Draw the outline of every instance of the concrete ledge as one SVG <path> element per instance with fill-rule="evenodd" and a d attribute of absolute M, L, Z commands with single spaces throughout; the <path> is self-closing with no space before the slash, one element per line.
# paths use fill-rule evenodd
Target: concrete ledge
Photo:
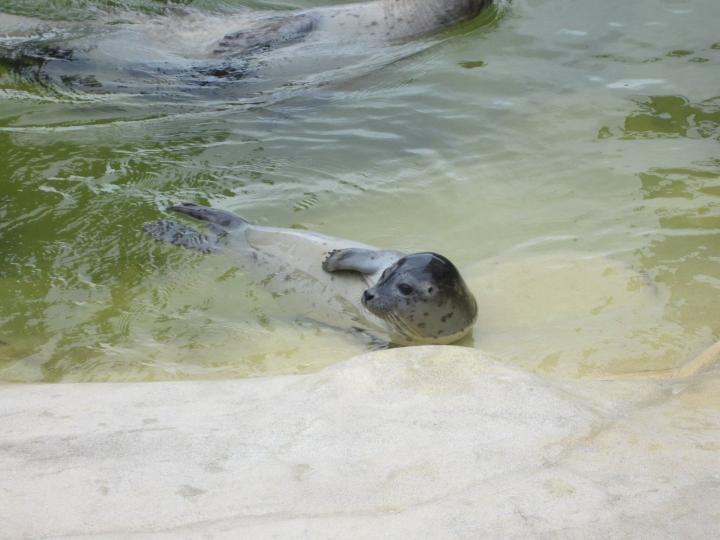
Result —
<path fill-rule="evenodd" d="M 8 538 L 154 535 L 166 537 L 298 538 L 383 537 L 446 538 L 511 537 L 665 537 L 706 538 L 720 536 L 720 372 L 708 372 L 686 381 L 551 382 L 506 366 L 461 347 L 416 347 L 362 355 L 313 375 L 228 381 L 128 384 L 13 385 L 0 386 L 0 535 Z"/>

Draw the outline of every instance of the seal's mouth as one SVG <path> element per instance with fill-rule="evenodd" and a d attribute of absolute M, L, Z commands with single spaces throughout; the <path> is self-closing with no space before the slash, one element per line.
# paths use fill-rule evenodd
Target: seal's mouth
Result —
<path fill-rule="evenodd" d="M 373 302 L 374 296 L 371 294 L 369 299 L 367 294 L 363 294 L 361 302 L 366 309 L 379 318 L 390 324 L 397 334 L 396 338 L 398 342 L 405 344 L 410 344 L 425 340 L 428 337 L 419 334 L 413 329 L 394 312 L 391 307 L 387 306 L 382 303 Z M 397 339 L 398 336 L 402 339 Z"/>
<path fill-rule="evenodd" d="M 383 309 L 381 306 L 377 306 L 372 302 L 372 298 L 368 299 L 367 292 L 366 290 L 362 296 L 361 301 L 362 305 L 367 309 L 373 314 L 379 317 L 384 319 L 386 314 L 388 311 L 387 309 Z"/>
<path fill-rule="evenodd" d="M 379 301 L 377 295 L 370 289 L 366 289 L 363 294 L 361 300 L 362 305 L 372 313 L 378 317 L 385 318 L 392 313 L 392 308 L 385 303 L 381 298 Z"/>

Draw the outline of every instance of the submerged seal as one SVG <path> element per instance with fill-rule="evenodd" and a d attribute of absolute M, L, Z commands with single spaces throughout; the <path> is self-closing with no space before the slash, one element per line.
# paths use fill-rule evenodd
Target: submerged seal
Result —
<path fill-rule="evenodd" d="M 469 333 L 477 317 L 476 301 L 456 267 L 446 258 L 433 252 L 406 254 L 398 251 L 384 250 L 346 240 L 300 230 L 258 226 L 232 213 L 190 203 L 186 203 L 169 209 L 209 223 L 211 234 L 206 235 L 174 221 L 161 220 L 145 225 L 144 230 L 158 240 L 205 252 L 223 251 L 240 256 L 245 268 L 271 291 L 299 304 L 309 318 L 344 330 L 361 330 L 386 341 L 400 345 L 453 343 Z"/>
<path fill-rule="evenodd" d="M 376 0 L 339 6 L 327 6 L 291 12 L 287 14 L 264 16 L 236 32 L 224 36 L 213 50 L 216 55 L 227 56 L 243 55 L 253 51 L 272 49 L 315 36 L 317 40 L 338 41 L 348 41 L 367 38 L 373 41 L 386 42 L 409 38 L 417 35 L 429 33 L 475 17 L 494 0 Z"/>
<path fill-rule="evenodd" d="M 367 49 L 385 47 L 421 34 L 425 34 L 474 17 L 493 0 L 375 0 L 366 2 L 289 11 L 241 9 L 224 17 L 195 10 L 177 11 L 154 17 L 139 17 L 120 24 L 114 19 L 85 25 L 73 24 L 60 28 L 45 39 L 30 33 L 25 40 L 16 35 L 10 41 L 0 40 L 0 65 L 28 79 L 93 93 L 128 92 L 141 96 L 172 92 L 201 92 L 213 95 L 217 92 L 225 99 L 237 93 L 242 96 L 267 94 L 276 88 L 290 88 L 297 77 L 303 78 L 312 73 L 326 77 L 369 55 Z M 291 53 L 287 47 L 296 44 L 299 48 Z"/>

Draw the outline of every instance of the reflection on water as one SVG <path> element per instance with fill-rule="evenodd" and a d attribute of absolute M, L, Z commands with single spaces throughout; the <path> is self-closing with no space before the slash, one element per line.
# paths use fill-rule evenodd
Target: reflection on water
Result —
<path fill-rule="evenodd" d="M 160 217 L 167 205 L 186 199 L 233 210 L 259 223 L 305 228 L 385 247 L 441 251 L 458 263 L 477 295 L 481 314 L 470 345 L 541 373 L 580 376 L 672 371 L 720 338 L 720 310 L 714 309 L 720 288 L 719 48 L 710 21 L 720 17 L 720 3 L 700 0 L 679 14 L 672 0 L 577 2 L 571 11 L 562 0 L 517 1 L 501 16 L 369 55 L 353 50 L 351 61 L 319 78 L 305 77 L 318 63 L 277 57 L 255 86 L 140 96 L 123 90 L 100 95 L 67 82 L 29 77 L 34 65 L 0 68 L 0 380 L 130 380 L 246 376 L 314 370 L 367 349 L 368 343 L 287 313 L 281 301 L 250 281 L 231 257 L 202 255 L 157 244 L 142 234 L 142 224 Z M 145 0 L 132 0 L 107 8 L 105 2 L 3 3 L 20 33 L 24 17 L 42 16 L 81 34 L 89 20 L 165 18 L 167 10 Z M 188 10 L 216 17 L 242 3 L 189 2 Z M 319 4 L 308 0 L 291 4 L 302 8 Z"/>
<path fill-rule="evenodd" d="M 637 111 L 627 117 L 621 132 L 624 137 L 629 138 L 683 137 L 696 138 L 709 138 L 720 139 L 720 97 L 714 97 L 698 103 L 692 103 L 683 96 L 666 95 L 668 96 L 651 96 L 639 102 Z M 611 130 L 605 126 L 599 133 L 600 138 L 611 136 Z"/>

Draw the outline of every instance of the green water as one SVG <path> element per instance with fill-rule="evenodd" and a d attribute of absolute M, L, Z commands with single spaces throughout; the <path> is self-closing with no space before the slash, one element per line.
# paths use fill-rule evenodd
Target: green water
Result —
<path fill-rule="evenodd" d="M 380 246 L 441 252 L 457 262 L 475 292 L 481 312 L 473 337 L 464 343 L 531 370 L 567 377 L 673 371 L 720 338 L 720 4 L 715 0 L 609 0 L 518 0 L 454 31 L 381 50 L 345 50 L 336 64 L 289 56 L 271 59 L 262 78 L 219 90 L 178 88 L 166 80 L 167 92 L 116 91 L 105 93 L 18 74 L 0 63 L 0 381 L 87 381 L 230 377 L 311 371 L 369 349 L 367 343 L 286 312 L 282 303 L 244 276 L 231 257 L 208 256 L 154 243 L 142 233 L 142 224 L 163 216 L 166 205 L 187 199 L 229 209 L 262 224 L 301 227 Z M 52 1 L 9 0 L 2 3 L 0 34 L 6 45 L 44 18 L 43 33 L 56 27 L 158 18 L 166 43 L 198 23 L 234 12 L 239 6 L 280 7 L 277 3 L 248 2 Z M 302 7 L 331 3 L 306 0 L 281 4 Z M 326 46 L 323 61 L 337 52 Z"/>

